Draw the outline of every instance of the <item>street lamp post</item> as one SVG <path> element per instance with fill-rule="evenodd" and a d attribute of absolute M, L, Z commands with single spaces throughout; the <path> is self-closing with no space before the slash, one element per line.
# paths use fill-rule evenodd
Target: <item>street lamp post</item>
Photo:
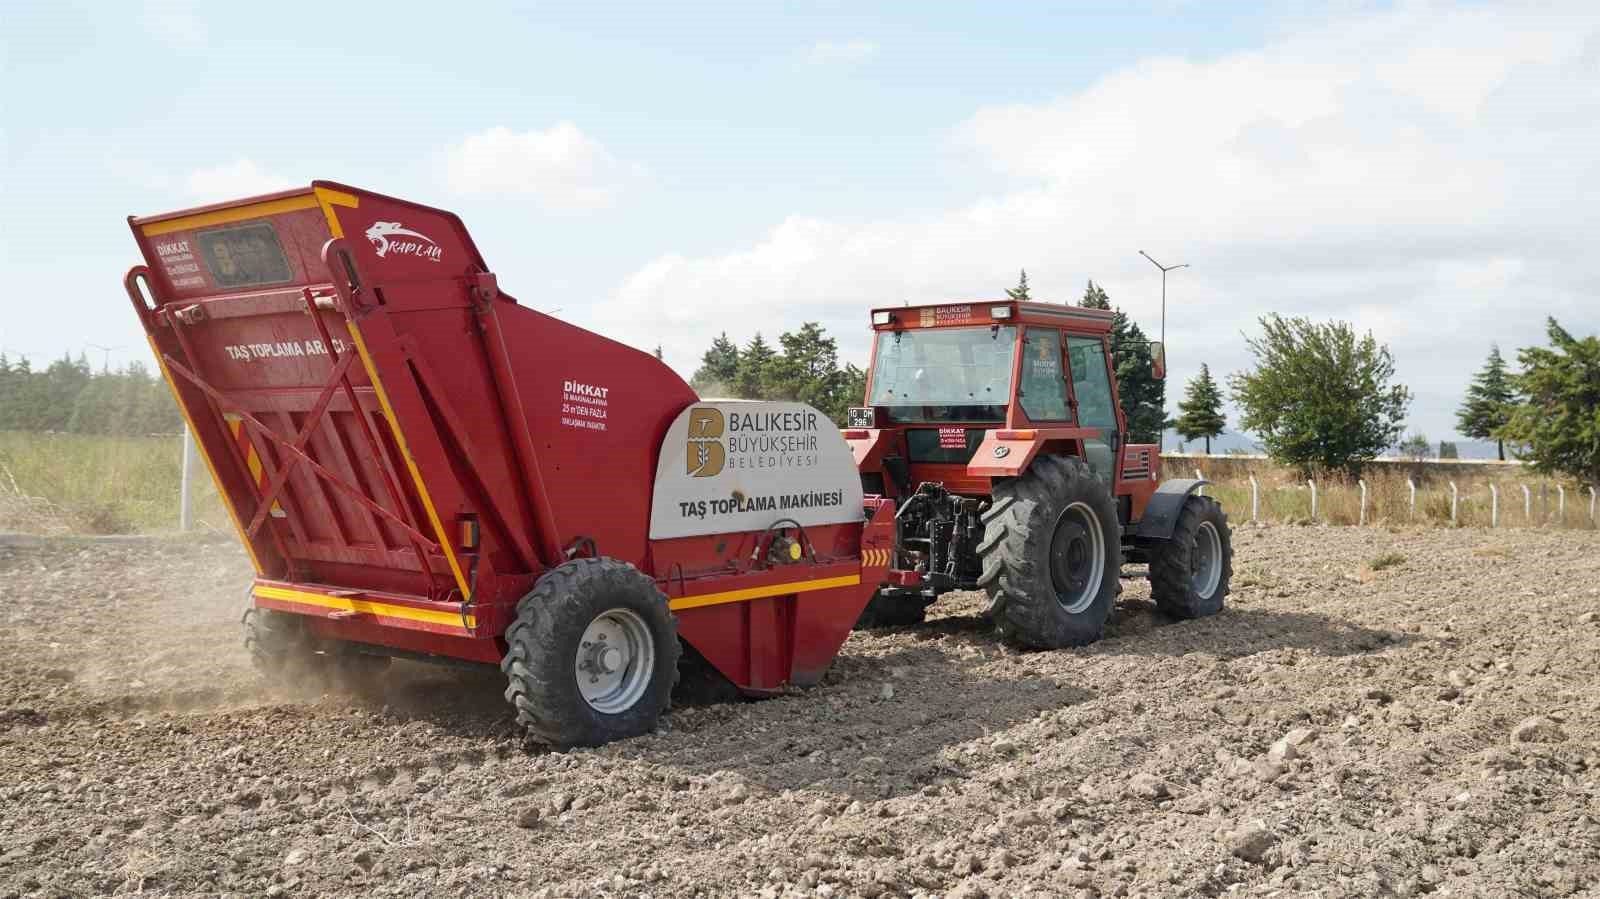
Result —
<path fill-rule="evenodd" d="M 1162 288 L 1160 334 L 1160 339 L 1164 354 L 1166 345 L 1165 340 L 1166 275 L 1169 271 L 1189 267 L 1187 263 L 1169 266 L 1165 266 L 1158 262 L 1142 249 L 1138 252 L 1162 271 Z M 1158 432 L 1158 450 L 1164 450 L 1164 443 L 1165 423 Z"/>
<path fill-rule="evenodd" d="M 1186 263 L 1169 266 L 1164 266 L 1144 251 L 1138 252 L 1162 271 L 1162 289 L 1160 337 L 1161 342 L 1165 347 L 1165 317 L 1166 295 L 1166 275 L 1170 271 L 1190 266 Z"/>

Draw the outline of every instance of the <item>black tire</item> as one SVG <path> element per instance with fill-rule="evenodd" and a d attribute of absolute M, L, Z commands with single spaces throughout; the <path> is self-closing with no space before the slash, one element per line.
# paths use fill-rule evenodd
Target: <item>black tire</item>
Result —
<path fill-rule="evenodd" d="M 875 592 L 853 627 L 853 631 L 915 625 L 925 622 L 928 603 L 918 598 L 887 596 L 880 590 Z"/>
<path fill-rule="evenodd" d="M 252 606 L 245 611 L 242 620 L 244 646 L 257 670 L 270 677 L 304 674 L 318 663 L 318 658 L 302 626 L 299 616 Z"/>
<path fill-rule="evenodd" d="M 1114 504 L 1105 484 L 1094 476 L 1084 461 L 1076 457 L 1040 456 L 1023 476 L 995 484 L 991 507 L 983 513 L 985 536 L 977 551 L 984 566 L 977 583 L 990 597 L 989 609 L 1002 639 L 1016 646 L 1033 649 L 1052 649 L 1089 644 L 1100 639 L 1119 588 L 1120 530 Z"/>
<path fill-rule="evenodd" d="M 1180 511 L 1171 540 L 1149 547 L 1149 576 L 1152 598 L 1160 611 L 1169 616 L 1180 619 L 1192 619 L 1214 615 L 1221 611 L 1230 588 L 1232 569 L 1231 533 L 1225 511 L 1214 499 L 1197 495 L 1189 495 Z M 1210 571 L 1214 577 L 1202 575 L 1200 568 Z"/>
<path fill-rule="evenodd" d="M 243 615 L 244 645 L 258 671 L 270 678 L 293 686 L 321 688 L 331 686 L 367 689 L 374 687 L 392 663 L 390 657 L 363 652 L 346 643 L 317 641 L 306 633 L 302 616 L 252 606 Z"/>
<path fill-rule="evenodd" d="M 666 597 L 651 579 L 626 562 L 603 558 L 584 558 L 563 563 L 542 576 L 531 592 L 518 603 L 516 618 L 506 632 L 507 653 L 500 665 L 509 682 L 504 696 L 516 708 L 516 720 L 537 740 L 558 747 L 593 746 L 650 732 L 668 707 L 677 676 L 680 651 L 675 620 Z M 579 664 L 587 665 L 597 689 L 605 689 L 613 674 L 618 674 L 616 695 L 586 698 L 577 673 Z M 618 647 L 625 637 L 628 650 L 615 663 L 599 651 L 602 646 Z M 606 645 L 603 638 L 585 643 L 585 632 L 604 633 L 614 628 L 620 637 Z M 648 637 L 648 654 L 641 648 Z"/>

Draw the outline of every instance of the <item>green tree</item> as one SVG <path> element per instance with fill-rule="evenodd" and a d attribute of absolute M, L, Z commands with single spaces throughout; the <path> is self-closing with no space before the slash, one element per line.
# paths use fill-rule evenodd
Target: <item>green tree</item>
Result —
<path fill-rule="evenodd" d="M 1511 386 L 1524 398 L 1514 409 L 1508 422 L 1495 436 L 1523 446 L 1519 453 L 1540 472 L 1565 475 L 1591 485 L 1600 483 L 1600 337 L 1575 338 L 1552 318 L 1547 319 L 1547 333 L 1552 346 L 1524 348 L 1517 355 L 1523 372 L 1513 377 Z"/>
<path fill-rule="evenodd" d="M 1438 456 L 1439 459 L 1459 459 L 1459 452 L 1456 444 L 1451 441 L 1440 441 L 1439 445 Z"/>
<path fill-rule="evenodd" d="M 1401 456 L 1417 461 L 1424 461 L 1433 458 L 1432 445 L 1427 437 L 1420 433 L 1414 433 L 1402 440 L 1397 448 Z"/>
<path fill-rule="evenodd" d="M 691 385 L 702 394 L 708 391 L 725 393 L 733 390 L 738 372 L 740 357 L 738 346 L 723 331 L 713 342 L 702 358 L 702 363 L 691 379 Z"/>
<path fill-rule="evenodd" d="M 1257 434 L 1269 455 L 1308 477 L 1320 469 L 1356 474 L 1363 464 L 1397 442 L 1411 395 L 1405 386 L 1391 383 L 1395 365 L 1387 347 L 1377 343 L 1370 333 L 1359 338 L 1347 322 L 1315 323 L 1305 317 L 1285 318 L 1273 313 L 1260 319 L 1263 335 L 1245 340 L 1255 357 L 1255 370 L 1232 374 L 1230 381 L 1234 402 L 1244 413 L 1239 426 Z"/>
<path fill-rule="evenodd" d="M 1026 271 L 1024 269 L 1020 271 L 1019 281 L 1016 288 L 1011 288 L 1006 290 L 1009 299 L 1016 301 L 1031 301 L 1032 299 L 1029 290 L 1028 280 Z"/>
<path fill-rule="evenodd" d="M 766 398 L 795 400 L 806 403 L 832 416 L 842 400 L 842 384 L 838 367 L 836 341 L 828 335 L 817 322 L 807 322 L 797 331 L 784 333 L 778 338 L 783 351 L 768 368 L 766 386 L 763 394 Z"/>
<path fill-rule="evenodd" d="M 1138 443 L 1157 443 L 1167 422 L 1165 411 L 1165 381 L 1155 378 L 1150 343 L 1140 328 L 1119 308 L 1113 308 L 1105 290 L 1090 279 L 1079 307 L 1113 310 L 1111 342 L 1115 365 L 1119 397 L 1127 422 L 1130 442 Z"/>
<path fill-rule="evenodd" d="M 1205 439 L 1205 454 L 1211 454 L 1210 440 L 1223 432 L 1226 422 L 1222 409 L 1222 395 L 1206 364 L 1202 363 L 1200 373 L 1188 383 L 1185 398 L 1179 404 L 1180 415 L 1175 422 L 1176 429 L 1185 440 Z"/>
<path fill-rule="evenodd" d="M 1496 439 L 1499 459 L 1505 461 L 1505 441 L 1495 435 L 1509 422 L 1516 398 L 1506 366 L 1497 346 L 1493 344 L 1484 369 L 1477 374 L 1468 388 L 1465 400 L 1458 411 L 1458 427 L 1462 434 L 1477 439 Z"/>
<path fill-rule="evenodd" d="M 765 341 L 758 331 L 752 339 L 739 354 L 738 362 L 732 386 L 737 397 L 745 399 L 763 399 L 771 376 L 771 371 L 777 354 Z"/>

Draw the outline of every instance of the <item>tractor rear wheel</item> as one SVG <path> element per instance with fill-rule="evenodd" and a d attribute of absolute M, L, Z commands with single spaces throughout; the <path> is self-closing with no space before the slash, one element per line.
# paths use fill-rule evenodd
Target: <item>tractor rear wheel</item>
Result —
<path fill-rule="evenodd" d="M 918 599 L 912 599 L 889 596 L 876 590 L 852 630 L 865 630 L 921 624 L 925 620 L 928 603 Z"/>
<path fill-rule="evenodd" d="M 983 566 L 978 583 L 990 597 L 990 612 L 1003 640 L 1023 648 L 1050 649 L 1089 644 L 1100 638 L 1119 588 L 1120 534 L 1115 508 L 1108 490 L 1080 458 L 1042 455 L 1019 477 L 995 485 L 991 507 L 983 513 L 985 536 L 978 550 Z"/>
<path fill-rule="evenodd" d="M 545 574 L 518 604 L 516 618 L 506 632 L 507 653 L 500 665 L 509 682 L 504 696 L 515 707 L 517 720 L 534 738 L 557 747 L 593 746 L 650 732 L 669 705 L 680 654 L 675 619 L 655 582 L 625 562 L 603 558 L 582 558 L 563 563 Z"/>
<path fill-rule="evenodd" d="M 1160 611 L 1174 618 L 1190 619 L 1214 615 L 1222 609 L 1229 590 L 1231 575 L 1231 534 L 1226 515 L 1219 503 L 1209 497 L 1190 495 L 1179 512 L 1171 539 L 1149 549 L 1149 576 L 1152 598 Z"/>

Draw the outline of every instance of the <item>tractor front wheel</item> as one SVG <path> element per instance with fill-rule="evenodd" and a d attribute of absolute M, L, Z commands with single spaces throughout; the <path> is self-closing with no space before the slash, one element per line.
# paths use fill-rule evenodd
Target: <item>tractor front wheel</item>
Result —
<path fill-rule="evenodd" d="M 991 507 L 984 512 L 985 536 L 978 549 L 983 565 L 978 583 L 990 597 L 990 612 L 1003 640 L 1023 648 L 1050 649 L 1089 644 L 1100 638 L 1119 588 L 1120 546 L 1119 524 L 1110 493 L 1080 458 L 1041 455 L 1021 477 L 995 485 Z"/>
<path fill-rule="evenodd" d="M 593 746 L 650 732 L 670 704 L 671 691 L 676 681 L 680 649 L 668 600 L 652 580 L 627 563 L 605 558 L 584 558 L 567 562 L 547 572 L 518 604 L 516 619 L 506 631 L 507 652 L 500 666 L 509 680 L 504 696 L 515 707 L 517 720 L 534 738 L 557 747 Z"/>
<path fill-rule="evenodd" d="M 1180 510 L 1171 539 L 1149 549 L 1149 576 L 1152 598 L 1161 612 L 1178 619 L 1191 619 L 1217 614 L 1222 608 L 1230 587 L 1232 550 L 1231 534 L 1226 515 L 1219 503 L 1209 497 L 1190 495 Z"/>

